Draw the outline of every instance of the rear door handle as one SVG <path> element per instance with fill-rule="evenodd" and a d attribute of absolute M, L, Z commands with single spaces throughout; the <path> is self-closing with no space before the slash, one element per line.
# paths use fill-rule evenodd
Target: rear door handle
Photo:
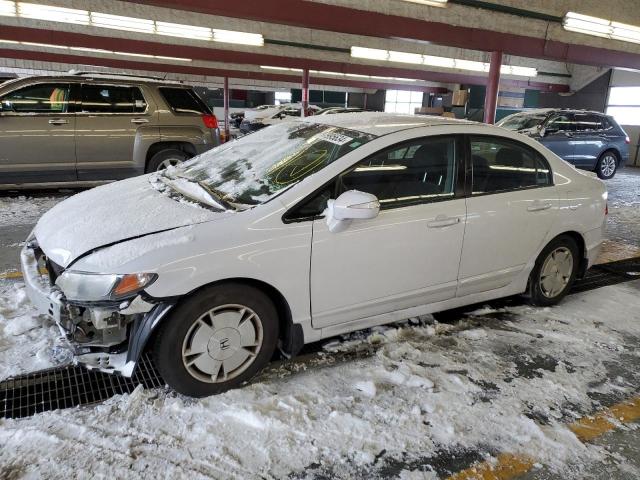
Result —
<path fill-rule="evenodd" d="M 427 224 L 429 228 L 440 228 L 453 225 L 460 223 L 460 217 L 450 217 L 443 215 L 438 215 L 435 219 Z"/>
<path fill-rule="evenodd" d="M 49 124 L 54 125 L 64 125 L 69 123 L 69 121 L 65 119 L 50 119 L 48 122 Z"/>
<path fill-rule="evenodd" d="M 551 209 L 552 205 L 551 203 L 543 203 L 536 201 L 526 209 L 530 212 L 533 212 Z"/>
<path fill-rule="evenodd" d="M 140 124 L 149 123 L 149 120 L 144 118 L 133 118 L 135 119 L 131 119 L 131 123 L 136 124 Z"/>

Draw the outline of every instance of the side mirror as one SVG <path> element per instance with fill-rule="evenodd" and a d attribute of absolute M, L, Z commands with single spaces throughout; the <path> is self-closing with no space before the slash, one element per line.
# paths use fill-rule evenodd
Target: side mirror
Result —
<path fill-rule="evenodd" d="M 373 195 L 368 193 L 355 190 L 350 190 L 342 194 L 335 200 L 329 200 L 327 203 L 327 209 L 326 213 L 327 223 L 330 232 L 337 233 L 346 229 L 352 220 L 361 219 L 359 220 L 372 219 L 378 216 L 380 209 L 380 204 L 377 198 Z"/>
<path fill-rule="evenodd" d="M 540 131 L 540 136 L 542 137 L 546 136 L 550 134 L 556 133 L 560 130 L 559 129 L 558 127 L 548 126 L 550 127 L 543 127 Z"/>

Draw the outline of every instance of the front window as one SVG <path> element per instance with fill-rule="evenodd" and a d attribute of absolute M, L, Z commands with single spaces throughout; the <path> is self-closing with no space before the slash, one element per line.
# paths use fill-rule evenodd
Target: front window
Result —
<path fill-rule="evenodd" d="M 67 112 L 69 91 L 69 84 L 60 84 L 52 83 L 28 86 L 5 95 L 0 102 L 0 110 L 7 112 L 34 113 L 55 114 Z"/>
<path fill-rule="evenodd" d="M 508 117 L 498 123 L 498 126 L 514 131 L 525 130 L 540 126 L 546 118 L 546 115 L 521 114 L 517 114 Z"/>
<path fill-rule="evenodd" d="M 198 185 L 223 203 L 238 206 L 252 206 L 265 202 L 275 195 L 325 167 L 331 163 L 375 138 L 375 136 L 355 131 L 327 125 L 309 124 L 305 122 L 293 121 L 269 127 L 235 141 L 217 147 L 179 166 L 166 169 L 162 175 L 171 180 L 179 179 L 188 181 Z"/>

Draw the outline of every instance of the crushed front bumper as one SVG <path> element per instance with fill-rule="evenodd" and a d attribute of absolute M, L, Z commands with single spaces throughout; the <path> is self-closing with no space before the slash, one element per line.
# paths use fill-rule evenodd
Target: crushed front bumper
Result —
<path fill-rule="evenodd" d="M 35 238 L 30 238 L 21 251 L 21 263 L 27 296 L 40 313 L 51 317 L 57 324 L 63 337 L 67 340 L 75 362 L 89 369 L 95 369 L 108 373 L 117 373 L 130 377 L 151 333 L 162 319 L 172 308 L 174 304 L 165 302 L 153 303 L 139 296 L 116 304 L 77 304 L 66 300 L 62 291 L 54 283 L 54 279 L 48 269 L 46 257 L 39 247 Z"/>

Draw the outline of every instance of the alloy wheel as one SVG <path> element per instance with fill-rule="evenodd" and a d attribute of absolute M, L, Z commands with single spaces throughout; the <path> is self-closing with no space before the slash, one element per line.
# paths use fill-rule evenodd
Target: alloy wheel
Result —
<path fill-rule="evenodd" d="M 245 305 L 229 304 L 216 307 L 208 311 L 199 317 L 190 327 L 184 339 L 182 349 L 182 361 L 189 374 L 198 380 L 207 383 L 220 383 L 228 381 L 236 377 L 246 370 L 254 361 L 260 350 L 263 340 L 263 332 L 262 323 L 258 315 Z"/>
<path fill-rule="evenodd" d="M 553 298 L 562 293 L 567 286 L 571 277 L 573 270 L 573 256 L 571 251 L 567 248 L 563 246 L 555 249 L 547 256 L 540 272 L 540 288 L 544 296 L 548 298 Z"/>
<path fill-rule="evenodd" d="M 612 176 L 615 171 L 616 167 L 616 159 L 612 154 L 608 154 L 603 157 L 601 161 L 600 170 L 603 176 L 608 177 Z"/>

